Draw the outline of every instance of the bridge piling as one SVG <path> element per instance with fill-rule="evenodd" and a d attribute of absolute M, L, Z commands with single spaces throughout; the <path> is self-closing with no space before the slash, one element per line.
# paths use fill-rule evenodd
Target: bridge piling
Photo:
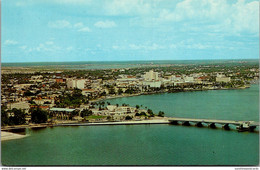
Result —
<path fill-rule="evenodd" d="M 178 125 L 178 121 L 170 121 L 170 123 L 174 125 Z"/>
<path fill-rule="evenodd" d="M 185 121 L 181 124 L 185 126 L 190 126 L 190 125 L 189 121 Z"/>
<path fill-rule="evenodd" d="M 209 123 L 208 126 L 210 128 L 216 128 L 216 127 L 215 123 Z"/>
<path fill-rule="evenodd" d="M 227 123 L 228 124 L 225 124 L 221 127 L 226 130 L 230 130 L 229 124 Z"/>
<path fill-rule="evenodd" d="M 203 126 L 201 122 L 199 122 L 195 124 L 197 125 L 195 126 L 199 127 L 203 127 Z"/>

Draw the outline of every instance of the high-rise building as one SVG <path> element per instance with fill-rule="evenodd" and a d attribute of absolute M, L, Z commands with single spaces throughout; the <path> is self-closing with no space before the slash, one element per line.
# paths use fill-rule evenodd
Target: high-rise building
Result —
<path fill-rule="evenodd" d="M 84 79 L 69 79 L 67 82 L 67 86 L 68 88 L 72 88 L 73 90 L 73 88 L 84 89 L 85 88 L 85 84 L 86 80 Z"/>
<path fill-rule="evenodd" d="M 148 71 L 150 72 L 146 72 L 144 77 L 146 81 L 158 81 L 159 80 L 158 73 L 159 72 L 155 72 L 152 70 Z"/>

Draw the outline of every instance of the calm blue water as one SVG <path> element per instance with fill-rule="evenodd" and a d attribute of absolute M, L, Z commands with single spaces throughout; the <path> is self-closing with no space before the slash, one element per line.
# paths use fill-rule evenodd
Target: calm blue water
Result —
<path fill-rule="evenodd" d="M 259 121 L 259 89 L 258 85 L 253 84 L 250 89 L 234 90 L 216 90 L 208 91 L 186 92 L 175 93 L 157 94 L 146 96 L 147 95 L 142 96 L 123 98 L 112 99 L 108 101 L 112 104 L 119 104 L 126 103 L 132 106 L 143 105 L 142 108 L 146 109 L 145 107 L 152 109 L 156 114 L 160 111 L 165 111 L 165 116 L 172 117 L 202 118 L 222 119 L 231 120 L 248 120 Z"/>
<path fill-rule="evenodd" d="M 29 137 L 21 139 L 2 142 L 2 164 L 5 165 L 259 165 L 259 133 L 255 133 L 231 131 L 227 131 L 220 129 L 215 129 L 179 126 L 171 125 L 129 125 L 127 126 L 108 126 L 78 127 L 61 127 L 49 128 L 38 130 L 27 129 L 26 133 L 31 135 Z M 250 89 L 240 90 L 231 90 L 162 94 L 147 96 L 143 96 L 124 98 L 110 100 L 111 103 L 128 103 L 132 105 L 141 104 L 150 108 L 155 111 L 163 110 L 167 116 L 192 117 L 197 117 L 239 120 L 258 120 L 258 95 L 259 89 L 257 85 L 253 85 Z"/>

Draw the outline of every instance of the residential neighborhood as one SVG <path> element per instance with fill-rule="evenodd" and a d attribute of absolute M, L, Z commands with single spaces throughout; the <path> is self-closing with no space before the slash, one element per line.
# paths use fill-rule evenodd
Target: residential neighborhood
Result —
<path fill-rule="evenodd" d="M 159 93 L 165 93 L 204 90 L 234 89 L 250 87 L 250 82 L 258 80 L 259 74 L 259 68 L 252 66 L 236 65 L 232 67 L 225 67 L 217 65 L 210 66 L 206 65 L 198 66 L 181 65 L 176 67 L 133 68 L 78 71 L 69 71 L 65 70 L 51 71 L 41 71 L 29 72 L 9 73 L 4 70 L 2 72 L 2 86 L 1 103 L 2 107 L 7 113 L 8 118 L 14 116 L 13 109 L 21 109 L 26 115 L 26 122 L 31 123 L 31 111 L 38 108 L 47 112 L 49 122 L 54 122 L 60 120 L 97 121 L 120 121 L 128 119 L 147 119 L 152 116 L 147 109 L 126 105 L 122 106 L 110 105 L 105 102 L 105 100 L 113 98 Z M 86 110 L 92 113 L 86 115 L 82 114 Z M 135 116 L 140 114 L 144 116 Z M 181 71 L 185 68 L 185 72 Z"/>

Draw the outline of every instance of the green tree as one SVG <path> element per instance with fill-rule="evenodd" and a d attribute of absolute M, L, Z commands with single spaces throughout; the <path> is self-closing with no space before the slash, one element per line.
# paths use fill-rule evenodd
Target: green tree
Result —
<path fill-rule="evenodd" d="M 52 88 L 60 89 L 61 87 L 59 83 L 56 82 L 49 87 Z"/>
<path fill-rule="evenodd" d="M 123 93 L 122 89 L 119 89 L 118 92 L 119 96 L 120 95 Z"/>
<path fill-rule="evenodd" d="M 13 109 L 10 111 L 14 113 L 14 116 L 9 117 L 9 124 L 13 124 L 18 125 L 25 124 L 25 112 L 23 110 L 14 108 L 15 109 Z"/>
<path fill-rule="evenodd" d="M 115 94 L 115 91 L 113 87 L 108 89 L 109 90 L 109 94 Z"/>
<path fill-rule="evenodd" d="M 82 92 L 83 91 L 77 88 L 76 87 L 73 91 L 72 96 L 74 98 L 82 98 L 83 97 Z"/>
<path fill-rule="evenodd" d="M 141 112 L 140 115 L 141 116 L 147 116 L 145 112 Z"/>
<path fill-rule="evenodd" d="M 132 116 L 131 118 L 128 114 L 128 116 L 126 116 L 125 120 L 132 120 Z"/>
<path fill-rule="evenodd" d="M 164 117 L 164 112 L 160 111 L 159 110 L 158 116 L 163 117 Z"/>
<path fill-rule="evenodd" d="M 71 115 L 74 116 L 79 115 L 79 110 L 75 110 L 71 112 Z"/>
<path fill-rule="evenodd" d="M 39 108 L 32 110 L 31 117 L 31 121 L 34 123 L 43 123 L 47 122 L 47 112 Z"/>
<path fill-rule="evenodd" d="M 113 118 L 111 116 L 107 116 L 107 120 L 111 120 Z"/>
<path fill-rule="evenodd" d="M 150 109 L 147 110 L 147 111 L 150 116 L 153 117 L 154 117 L 154 114 L 152 110 Z"/>
<path fill-rule="evenodd" d="M 24 96 L 34 96 L 35 94 L 28 90 L 24 92 Z"/>
<path fill-rule="evenodd" d="M 92 111 L 87 109 L 83 109 L 80 114 L 82 118 L 83 117 L 89 116 L 94 114 L 93 113 Z"/>
<path fill-rule="evenodd" d="M 9 121 L 8 114 L 4 107 L 1 107 L 1 126 L 4 126 L 9 124 Z"/>

